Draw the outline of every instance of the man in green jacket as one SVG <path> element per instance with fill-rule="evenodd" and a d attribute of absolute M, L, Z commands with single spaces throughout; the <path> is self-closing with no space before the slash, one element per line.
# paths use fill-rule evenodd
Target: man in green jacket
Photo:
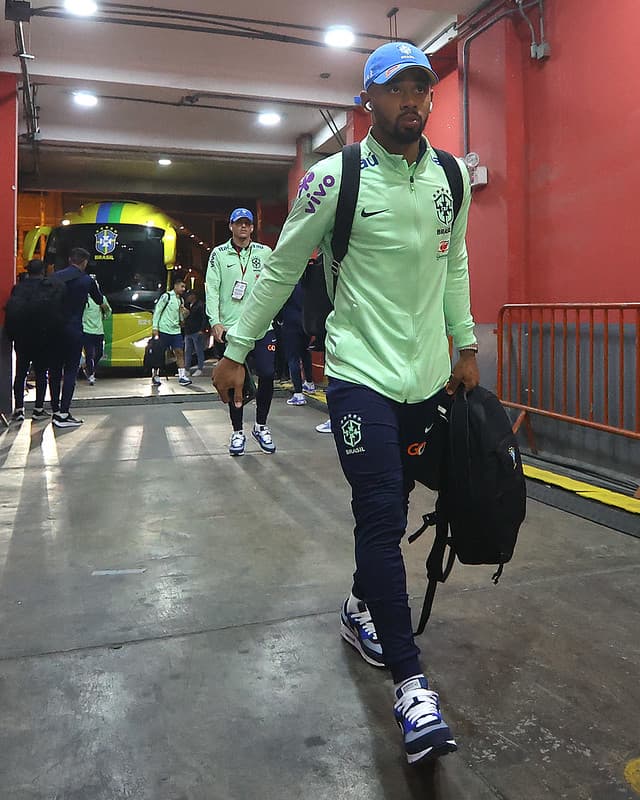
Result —
<path fill-rule="evenodd" d="M 102 306 L 100 306 L 89 295 L 82 317 L 83 337 L 83 347 L 85 359 L 84 373 L 90 385 L 95 385 L 95 370 L 104 352 L 104 320 L 112 315 L 112 310 L 105 295 Z"/>
<path fill-rule="evenodd" d="M 455 751 L 456 742 L 440 711 L 438 694 L 430 688 L 420 665 L 414 639 L 400 542 L 405 532 L 409 492 L 413 489 L 412 462 L 428 445 L 429 433 L 438 415 L 447 413 L 451 396 L 462 382 L 468 391 L 480 382 L 475 356 L 477 349 L 471 312 L 465 235 L 471 195 L 469 177 L 460 163 L 464 189 L 462 206 L 454 223 L 453 200 L 445 174 L 432 147 L 422 133 L 431 110 L 436 76 L 425 54 L 407 42 L 392 42 L 377 49 L 366 62 L 361 103 L 372 115 L 372 129 L 361 144 L 361 182 L 348 252 L 341 263 L 333 310 L 327 320 L 326 352 L 327 396 L 333 434 L 343 471 L 352 488 L 356 567 L 352 592 L 342 605 L 340 634 L 373 666 L 389 666 L 394 682 L 394 712 L 409 763 Z M 239 321 L 228 333 L 228 348 L 216 371 L 215 382 L 223 400 L 242 385 L 244 355 L 296 284 L 314 247 L 322 249 L 329 286 L 332 255 L 330 245 L 341 178 L 340 153 L 314 165 L 301 182 L 298 195 L 269 264 Z M 459 356 L 452 370 L 447 335 L 451 335 Z"/>
<path fill-rule="evenodd" d="M 171 348 L 174 354 L 178 368 L 178 382 L 182 385 L 186 386 L 192 383 L 191 379 L 187 376 L 184 361 L 184 341 L 181 326 L 187 313 L 182 300 L 186 287 L 184 280 L 177 277 L 173 282 L 173 288 L 171 292 L 167 292 L 160 297 L 154 310 L 152 322 L 152 336 L 159 339 L 163 352 Z M 153 368 L 152 373 L 152 384 L 156 386 L 160 385 L 159 368 Z"/>
<path fill-rule="evenodd" d="M 272 251 L 270 247 L 252 241 L 251 237 L 254 229 L 252 212 L 245 208 L 236 208 L 230 215 L 229 228 L 231 232 L 231 240 L 213 249 L 210 256 L 206 276 L 206 308 L 215 340 L 220 343 L 226 341 L 226 331 L 237 322 L 261 276 L 266 262 Z M 273 454 L 276 449 L 267 421 L 272 399 L 275 367 L 276 337 L 270 320 L 258 340 L 252 343 L 244 357 L 251 356 L 258 378 L 256 397 L 256 420 L 251 434 L 265 453 Z M 231 456 L 241 456 L 245 453 L 246 439 L 243 429 L 243 406 L 229 405 L 232 428 L 229 450 Z"/>

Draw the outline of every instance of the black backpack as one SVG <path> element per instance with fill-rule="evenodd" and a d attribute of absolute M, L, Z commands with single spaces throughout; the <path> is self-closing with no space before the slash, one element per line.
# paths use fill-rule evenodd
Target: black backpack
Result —
<path fill-rule="evenodd" d="M 347 252 L 359 192 L 361 165 L 360 143 L 356 142 L 342 148 L 342 172 L 333 233 L 331 243 L 333 258 L 331 269 L 333 276 L 333 298 L 335 294 L 340 266 Z M 301 281 L 304 291 L 303 300 L 303 328 L 308 335 L 324 340 L 326 319 L 333 308 L 333 302 L 328 293 L 325 279 L 323 256 L 309 260 Z M 433 148 L 445 173 L 453 199 L 453 226 L 462 204 L 464 189 L 462 175 L 455 157 L 446 151 Z"/>
<path fill-rule="evenodd" d="M 437 584 L 446 580 L 457 557 L 462 564 L 494 564 L 499 567 L 493 576 L 494 583 L 498 582 L 505 563 L 509 562 L 513 554 L 519 529 L 526 515 L 526 488 L 519 448 L 508 417 L 498 398 L 485 388 L 478 386 L 466 394 L 462 388 L 454 396 L 447 421 L 441 416 L 437 423 L 442 444 L 440 451 L 430 443 L 424 454 L 424 472 L 415 474 L 415 479 L 439 490 L 435 511 L 423 516 L 423 526 L 408 538 L 411 543 L 430 526 L 435 524 L 435 540 L 426 562 L 428 585 L 416 636 L 422 633 L 429 618 Z M 440 459 L 439 470 L 433 466 L 434 457 Z M 448 545 L 450 549 L 445 565 L 445 550 Z M 439 473 L 436 484 L 433 477 Z"/>
<path fill-rule="evenodd" d="M 6 305 L 5 331 L 11 340 L 32 339 L 55 336 L 61 331 L 65 323 L 65 302 L 67 291 L 65 283 L 53 276 L 43 278 L 26 278 L 15 285 Z"/>

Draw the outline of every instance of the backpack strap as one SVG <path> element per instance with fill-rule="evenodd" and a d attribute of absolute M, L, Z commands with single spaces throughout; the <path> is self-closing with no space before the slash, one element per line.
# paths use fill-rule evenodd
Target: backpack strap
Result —
<path fill-rule="evenodd" d="M 423 633 L 430 616 L 438 582 L 445 582 L 453 567 L 455 559 L 455 553 L 451 545 L 448 522 L 442 511 L 442 504 L 439 497 L 438 499 L 435 512 L 423 516 L 424 523 L 422 527 L 409 537 L 409 542 L 413 542 L 429 525 L 435 525 L 435 539 L 426 561 L 426 567 L 428 583 L 419 622 L 414 635 L 417 636 Z M 449 552 L 445 565 L 445 551 L 449 544 Z"/>
<path fill-rule="evenodd" d="M 447 151 L 435 148 L 433 149 L 438 158 L 440 165 L 445 173 L 453 199 L 453 224 L 458 216 L 462 203 L 464 191 L 463 179 L 459 164 L 454 156 Z"/>
<path fill-rule="evenodd" d="M 158 317 L 158 327 L 165 311 L 169 304 L 171 298 L 170 296 L 170 292 L 167 291 L 164 296 L 166 296 L 166 300 L 162 309 Z M 160 302 L 160 300 L 157 301 Z"/>
<path fill-rule="evenodd" d="M 335 299 L 338 275 L 341 263 L 347 253 L 359 191 L 360 177 L 360 163 L 361 159 L 360 150 L 360 142 L 355 142 L 342 148 L 342 172 L 333 233 L 331 243 L 333 258 L 331 269 L 333 276 L 333 295 Z"/>

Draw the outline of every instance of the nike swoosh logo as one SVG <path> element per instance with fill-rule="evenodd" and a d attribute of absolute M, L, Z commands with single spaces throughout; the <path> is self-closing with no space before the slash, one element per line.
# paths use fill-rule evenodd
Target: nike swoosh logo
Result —
<path fill-rule="evenodd" d="M 425 434 L 428 434 L 429 432 L 433 427 L 435 423 L 432 423 L 431 425 L 425 428 L 425 431 L 424 429 Z"/>
<path fill-rule="evenodd" d="M 384 213 L 388 211 L 388 209 L 378 210 L 379 211 L 368 212 L 363 208 L 361 211 L 361 216 L 364 218 L 370 217 L 379 214 Z"/>

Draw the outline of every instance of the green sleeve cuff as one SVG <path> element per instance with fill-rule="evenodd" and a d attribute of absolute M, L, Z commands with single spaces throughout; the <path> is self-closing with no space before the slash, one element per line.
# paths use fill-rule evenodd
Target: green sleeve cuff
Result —
<path fill-rule="evenodd" d="M 252 348 L 251 346 L 246 346 L 236 342 L 228 342 L 224 352 L 224 357 L 241 364 L 246 360 L 248 354 Z"/>

